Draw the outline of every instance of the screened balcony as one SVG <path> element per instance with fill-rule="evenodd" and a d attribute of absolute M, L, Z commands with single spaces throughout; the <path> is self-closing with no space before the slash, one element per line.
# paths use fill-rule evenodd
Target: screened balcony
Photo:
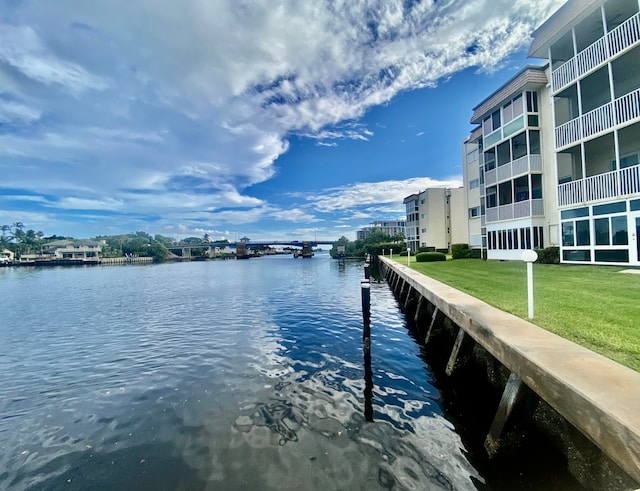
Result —
<path fill-rule="evenodd" d="M 486 223 L 544 215 L 544 206 L 542 196 L 542 178 L 541 174 L 529 174 L 486 188 Z"/>
<path fill-rule="evenodd" d="M 640 193 L 640 122 L 618 130 L 619 159 L 616 160 L 614 134 L 610 133 L 601 137 L 586 142 L 584 146 L 584 167 L 582 163 L 582 153 L 579 145 L 558 153 L 557 166 L 559 182 L 558 187 L 558 205 L 562 207 L 602 200 L 617 198 Z"/>
<path fill-rule="evenodd" d="M 640 43 L 640 17 L 637 0 L 614 0 L 605 5 L 605 14 L 608 31 L 605 35 L 600 9 L 595 11 L 575 28 L 576 46 L 574 57 L 573 41 L 570 32 L 553 45 L 550 50 L 552 71 L 551 81 L 553 94 L 568 86 L 587 73 L 603 65 L 609 59 L 618 55 L 629 48 Z"/>

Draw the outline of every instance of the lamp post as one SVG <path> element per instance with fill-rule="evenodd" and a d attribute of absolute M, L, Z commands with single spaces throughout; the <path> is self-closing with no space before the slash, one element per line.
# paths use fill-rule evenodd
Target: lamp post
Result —
<path fill-rule="evenodd" d="M 533 250 L 525 250 L 522 254 L 522 260 L 527 263 L 527 283 L 528 305 L 528 318 L 533 320 L 534 314 L 533 284 L 533 275 L 532 264 L 536 261 L 538 257 L 537 253 Z"/>

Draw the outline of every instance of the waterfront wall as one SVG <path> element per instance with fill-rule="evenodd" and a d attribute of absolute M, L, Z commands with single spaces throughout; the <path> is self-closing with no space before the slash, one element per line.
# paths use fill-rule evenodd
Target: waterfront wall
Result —
<path fill-rule="evenodd" d="M 103 265 L 109 265 L 137 263 L 152 263 L 154 258 L 152 257 L 117 257 L 115 258 L 101 258 L 99 262 Z"/>
<path fill-rule="evenodd" d="M 381 270 L 405 312 L 414 321 L 418 340 L 437 352 L 445 377 L 462 377 L 470 371 L 482 371 L 490 383 L 501 390 L 502 394 L 485 440 L 485 448 L 489 456 L 494 456 L 517 440 L 522 443 L 522 437 L 511 438 L 510 429 L 518 426 L 516 419 L 524 418 L 545 434 L 566 457 L 568 470 L 588 489 L 634 489 L 640 487 L 640 374 L 589 350 L 386 258 L 379 257 Z"/>

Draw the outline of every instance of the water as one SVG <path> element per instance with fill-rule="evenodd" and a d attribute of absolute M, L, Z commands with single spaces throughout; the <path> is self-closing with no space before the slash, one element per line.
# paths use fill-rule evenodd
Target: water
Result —
<path fill-rule="evenodd" d="M 320 253 L 310 261 L 282 256 L 247 260 L 154 265 L 40 269 L 10 268 L 0 269 L 0 298 L 3 306 L 0 321 L 0 489 L 249 489 L 254 490 L 323 489 L 475 489 L 483 480 L 467 459 L 462 439 L 443 415 L 431 375 L 386 284 L 372 284 L 372 328 L 373 422 L 365 422 L 364 376 L 360 300 L 361 263 L 339 263 Z"/>

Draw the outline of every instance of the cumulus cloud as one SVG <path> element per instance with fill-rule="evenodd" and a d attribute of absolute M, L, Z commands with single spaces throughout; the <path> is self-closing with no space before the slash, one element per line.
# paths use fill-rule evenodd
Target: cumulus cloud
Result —
<path fill-rule="evenodd" d="M 531 30 L 558 7 L 563 0 L 464 0 L 408 2 L 401 0 L 324 1 L 272 0 L 185 2 L 146 0 L 122 3 L 60 0 L 53 2 L 12 2 L 4 5 L 0 17 L 0 162 L 3 187 L 55 196 L 49 201 L 61 209 L 121 210 L 170 216 L 177 210 L 211 211 L 233 206 L 252 207 L 254 211 L 219 211 L 214 222 L 267 218 L 286 220 L 280 209 L 250 195 L 251 187 L 276 176 L 275 160 L 289 150 L 289 136 L 316 139 L 319 146 L 337 146 L 342 140 L 369 141 L 375 132 L 356 122 L 369 108 L 386 103 L 402 91 L 436 85 L 464 68 L 494 71 L 507 55 L 526 46 Z M 328 195 L 309 198 L 317 211 L 347 209 L 359 203 L 388 203 L 405 195 L 393 181 L 371 185 L 364 184 L 330 190 Z M 315 218 L 301 210 L 288 216 L 309 222 Z M 427 181 L 416 180 L 415 189 L 427 187 Z"/>
<path fill-rule="evenodd" d="M 338 210 L 349 210 L 367 205 L 385 203 L 401 203 L 406 196 L 428 188 L 437 187 L 458 187 L 462 185 L 461 177 L 448 180 L 437 180 L 427 177 L 404 180 L 397 180 L 368 183 L 359 183 L 326 190 L 320 194 L 308 196 L 307 200 L 311 202 L 314 208 L 322 212 L 330 212 Z"/>

